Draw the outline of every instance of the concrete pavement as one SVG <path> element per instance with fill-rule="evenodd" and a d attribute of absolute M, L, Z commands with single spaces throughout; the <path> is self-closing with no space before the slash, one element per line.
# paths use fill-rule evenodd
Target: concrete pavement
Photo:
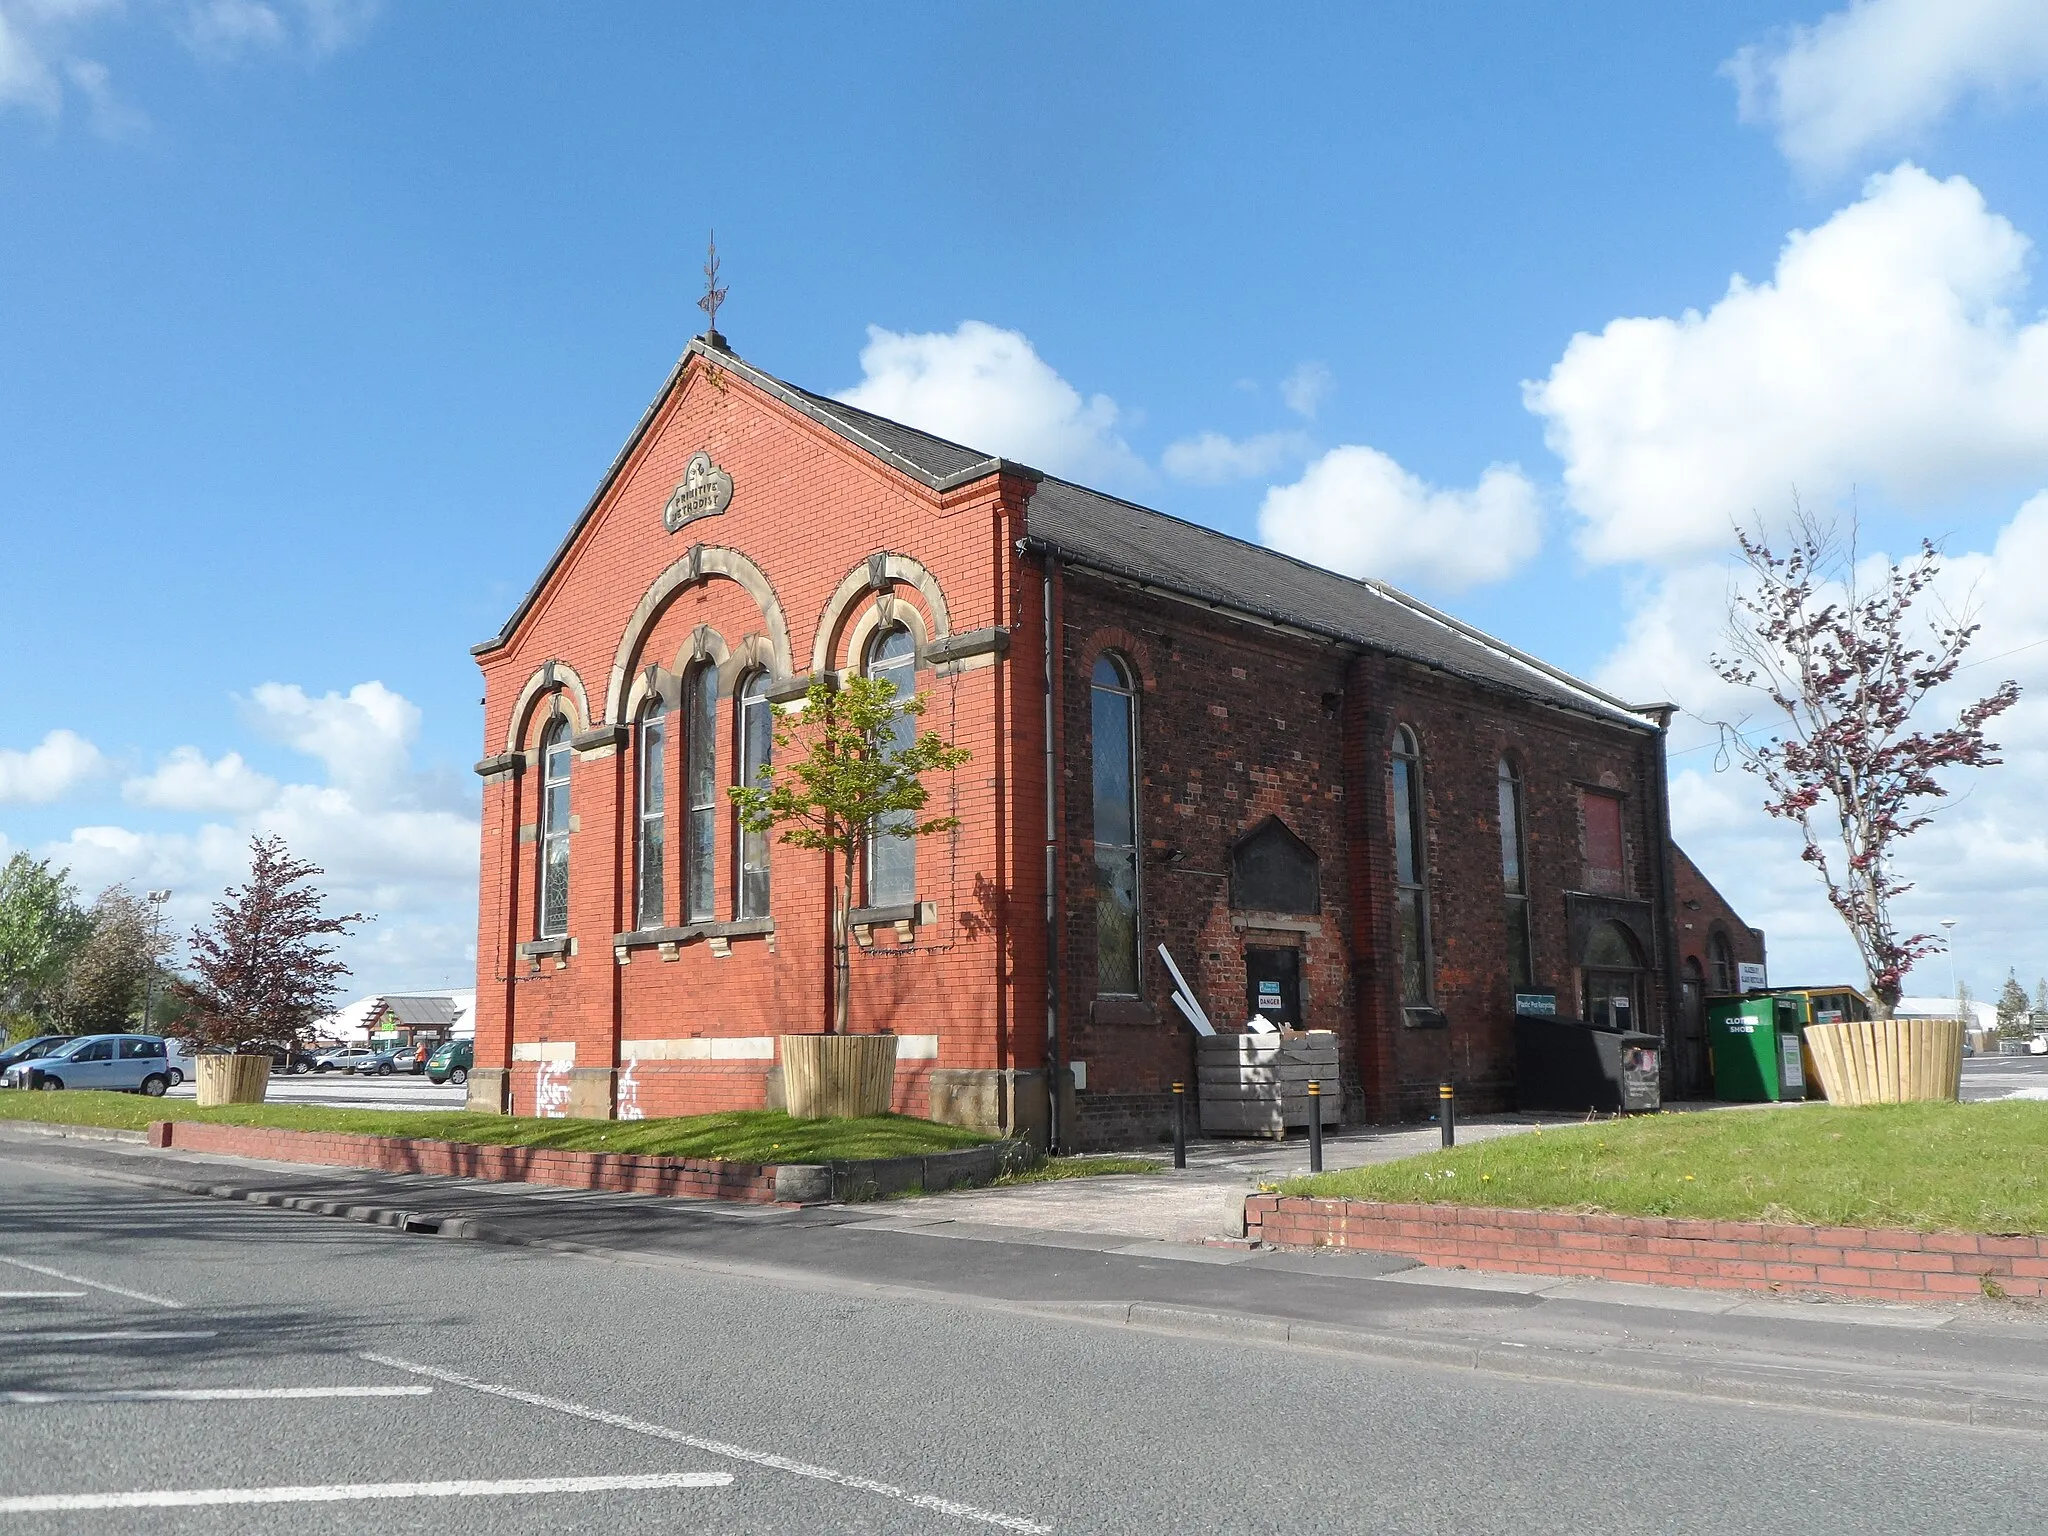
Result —
<path fill-rule="evenodd" d="M 1177 1278 L 1231 1291 L 1402 1292 L 1418 1338 L 1429 1314 L 1482 1305 L 1503 1327 L 1583 1341 L 1583 1302 L 1469 1294 L 1384 1284 L 1308 1255 L 1249 1256 L 1225 1266 L 858 1230 L 866 1212 L 651 1212 L 635 1235 L 662 1251 L 619 1261 L 435 1238 L 142 1187 L 105 1173 L 166 1165 L 117 1147 L 7 1141 L 0 1157 L 0 1289 L 0 1314 L 1 1530 L 87 1531 L 452 1530 L 934 1531 L 939 1530 L 1425 1532 L 2029 1531 L 2038 1528 L 2034 1437 L 1791 1408 L 1773 1389 L 1796 1325 L 1754 1318 L 1760 1406 L 1274 1344 L 1272 1337 L 1098 1326 L 1042 1300 L 1062 1288 L 1129 1296 Z M 1954 1361 L 1954 1331 L 1836 1326 L 1866 1358 L 1886 1353 L 1927 1372 Z M 563 1230 L 611 1220 L 598 1200 L 499 1194 L 500 1218 Z M 1634 1337 L 1654 1352 L 1668 1320 L 1637 1313 Z M 2007 1372 L 2039 1342 L 1996 1341 Z"/>

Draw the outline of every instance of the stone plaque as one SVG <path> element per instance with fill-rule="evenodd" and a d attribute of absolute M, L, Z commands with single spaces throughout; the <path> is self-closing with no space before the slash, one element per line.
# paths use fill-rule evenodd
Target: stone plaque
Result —
<path fill-rule="evenodd" d="M 715 465 L 708 451 L 698 451 L 689 461 L 684 479 L 676 486 L 666 504 L 663 515 L 665 527 L 673 533 L 692 521 L 721 514 L 728 508 L 733 492 L 733 480 L 731 474 Z"/>

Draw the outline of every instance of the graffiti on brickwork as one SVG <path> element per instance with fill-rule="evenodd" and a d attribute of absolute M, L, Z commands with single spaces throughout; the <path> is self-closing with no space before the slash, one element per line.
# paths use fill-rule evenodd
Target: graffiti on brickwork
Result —
<path fill-rule="evenodd" d="M 558 1118 L 567 1116 L 570 1095 L 571 1068 L 567 1062 L 544 1061 L 538 1064 L 535 1094 L 535 1112 L 538 1117 Z"/>
<path fill-rule="evenodd" d="M 627 1062 L 617 1081 L 617 1102 L 616 1117 L 621 1121 L 645 1119 L 645 1115 L 639 1100 L 636 1078 L 637 1064 L 637 1060 Z"/>

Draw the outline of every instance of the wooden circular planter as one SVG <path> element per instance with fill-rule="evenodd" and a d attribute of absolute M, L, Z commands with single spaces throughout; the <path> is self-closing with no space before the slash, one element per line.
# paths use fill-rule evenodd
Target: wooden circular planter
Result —
<path fill-rule="evenodd" d="M 204 1053 L 195 1057 L 197 1102 L 201 1107 L 264 1102 L 273 1060 L 268 1054 L 238 1054 Z"/>
<path fill-rule="evenodd" d="M 1926 1019 L 1845 1021 L 1809 1026 L 1804 1033 L 1828 1101 L 1844 1106 L 1958 1099 L 1964 1027 L 1960 1020 Z"/>
<path fill-rule="evenodd" d="M 857 1118 L 888 1113 L 892 1103 L 897 1042 L 894 1034 L 786 1034 L 779 1037 L 786 1111 L 795 1118 Z"/>

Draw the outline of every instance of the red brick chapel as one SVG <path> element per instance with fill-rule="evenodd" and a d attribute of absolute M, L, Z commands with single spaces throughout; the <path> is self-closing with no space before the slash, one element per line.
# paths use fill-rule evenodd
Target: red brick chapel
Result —
<path fill-rule="evenodd" d="M 742 832 L 727 793 L 772 760 L 775 711 L 801 699 L 810 680 L 863 669 L 927 697 L 926 724 L 973 753 L 965 767 L 930 780 L 934 813 L 958 816 L 957 831 L 879 846 L 861 870 L 849 1002 L 853 1028 L 898 1035 L 897 1109 L 1083 1147 L 1153 1139 L 1169 1125 L 1171 1083 L 1193 1079 L 1193 1035 L 1171 1003 L 1164 944 L 1221 1028 L 1261 1011 L 1337 1034 L 1346 1119 L 1384 1122 L 1428 1114 L 1444 1079 L 1473 1110 L 1513 1106 L 1516 995 L 1553 992 L 1559 1014 L 1629 1012 L 1635 1027 L 1670 1036 L 1682 993 L 1664 758 L 1667 707 L 1628 705 L 1381 583 L 1352 579 L 812 394 L 739 360 L 715 333 L 693 340 L 525 600 L 476 655 L 486 683 L 474 1109 L 638 1118 L 777 1103 L 777 1035 L 830 1027 L 826 859 Z M 1678 1048 L 1663 1053 L 1667 1095 L 1699 1091 L 1706 1064 Z"/>

